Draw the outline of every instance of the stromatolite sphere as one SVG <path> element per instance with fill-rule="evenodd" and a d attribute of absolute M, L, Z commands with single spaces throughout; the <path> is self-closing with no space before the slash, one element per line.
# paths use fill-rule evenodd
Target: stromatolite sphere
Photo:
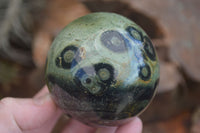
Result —
<path fill-rule="evenodd" d="M 124 17 L 113 13 L 92 13 L 74 21 L 64 28 L 54 41 L 48 54 L 46 70 L 46 79 L 48 87 L 57 105 L 65 111 L 65 113 L 82 122 L 94 126 L 99 125 L 114 126 L 122 124 L 142 112 L 150 102 L 155 94 L 155 89 L 157 85 L 159 77 L 159 65 L 157 56 L 151 41 L 146 33 L 137 25 L 135 23 Z"/>

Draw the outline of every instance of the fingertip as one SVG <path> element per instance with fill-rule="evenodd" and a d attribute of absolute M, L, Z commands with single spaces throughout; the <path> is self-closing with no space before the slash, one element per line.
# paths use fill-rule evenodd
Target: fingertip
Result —
<path fill-rule="evenodd" d="M 69 121 L 63 130 L 63 132 L 61 133 L 92 133 L 96 130 L 95 129 L 82 123 L 77 120 L 74 119 L 70 119 Z"/>
<path fill-rule="evenodd" d="M 138 129 L 141 133 L 142 131 L 143 125 L 142 120 L 138 117 L 136 117 L 133 123 L 137 128 L 138 126 Z M 139 129 L 139 127 L 140 127 L 140 128 Z"/>
<path fill-rule="evenodd" d="M 104 127 L 102 128 L 98 128 L 95 133 L 115 133 L 115 132 L 117 129 L 117 127 Z"/>
<path fill-rule="evenodd" d="M 137 125 L 142 127 L 143 125 L 142 121 L 139 117 L 135 117 L 133 121 L 132 120 L 132 124 Z"/>
<path fill-rule="evenodd" d="M 117 129 L 116 133 L 134 133 L 132 132 L 137 133 L 142 133 L 142 130 L 143 126 L 142 121 L 139 117 L 135 117 L 134 119 L 127 123 L 121 126 Z"/>

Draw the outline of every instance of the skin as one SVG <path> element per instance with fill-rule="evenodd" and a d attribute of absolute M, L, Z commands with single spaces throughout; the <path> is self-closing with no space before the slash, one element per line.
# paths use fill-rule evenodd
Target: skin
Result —
<path fill-rule="evenodd" d="M 56 106 L 52 100 L 48 91 L 47 87 L 45 86 L 41 91 L 32 98 L 5 98 L 0 101 L 0 128 L 1 132 L 6 133 L 50 133 L 57 121 L 60 116 L 62 115 L 62 111 Z M 79 132 L 84 133 L 135 133 L 141 133 L 142 131 L 142 121 L 137 117 L 136 116 L 133 120 L 128 123 L 125 124 L 118 127 L 93 128 L 85 125 L 76 120 L 72 119 L 69 120 L 69 121 L 63 130 L 62 133 L 75 133 Z"/>

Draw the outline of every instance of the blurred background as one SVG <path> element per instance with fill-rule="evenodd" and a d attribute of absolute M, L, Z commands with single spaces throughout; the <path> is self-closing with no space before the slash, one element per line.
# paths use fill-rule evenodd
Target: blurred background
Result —
<path fill-rule="evenodd" d="M 143 133 L 200 133 L 200 44 L 200 0 L 67 0 L 1 0 L 0 3 L 0 99 L 4 97 L 31 97 L 36 93 L 45 85 L 44 76 L 44 71 L 46 56 L 52 41 L 62 28 L 75 19 L 91 12 L 100 12 L 98 11 L 114 12 L 125 16 L 134 21 L 145 30 L 152 40 L 160 60 L 160 81 L 157 93 L 153 101 L 146 111 L 140 116 L 144 124 Z M 59 132 L 67 121 L 65 118 L 61 117 L 53 132 Z"/>

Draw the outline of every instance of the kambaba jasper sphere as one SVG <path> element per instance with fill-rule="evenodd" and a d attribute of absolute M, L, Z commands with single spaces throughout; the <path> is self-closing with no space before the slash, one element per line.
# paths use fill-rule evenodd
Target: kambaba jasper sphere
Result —
<path fill-rule="evenodd" d="M 127 122 L 140 113 L 145 109 L 155 95 L 155 90 L 159 80 L 159 62 L 154 48 L 147 34 L 136 24 L 130 20 L 122 16 L 112 13 L 92 13 L 74 21 L 65 27 L 54 40 L 48 55 L 46 66 L 46 81 L 53 98 L 58 106 L 68 115 L 86 124 L 93 126 L 116 126 Z"/>

